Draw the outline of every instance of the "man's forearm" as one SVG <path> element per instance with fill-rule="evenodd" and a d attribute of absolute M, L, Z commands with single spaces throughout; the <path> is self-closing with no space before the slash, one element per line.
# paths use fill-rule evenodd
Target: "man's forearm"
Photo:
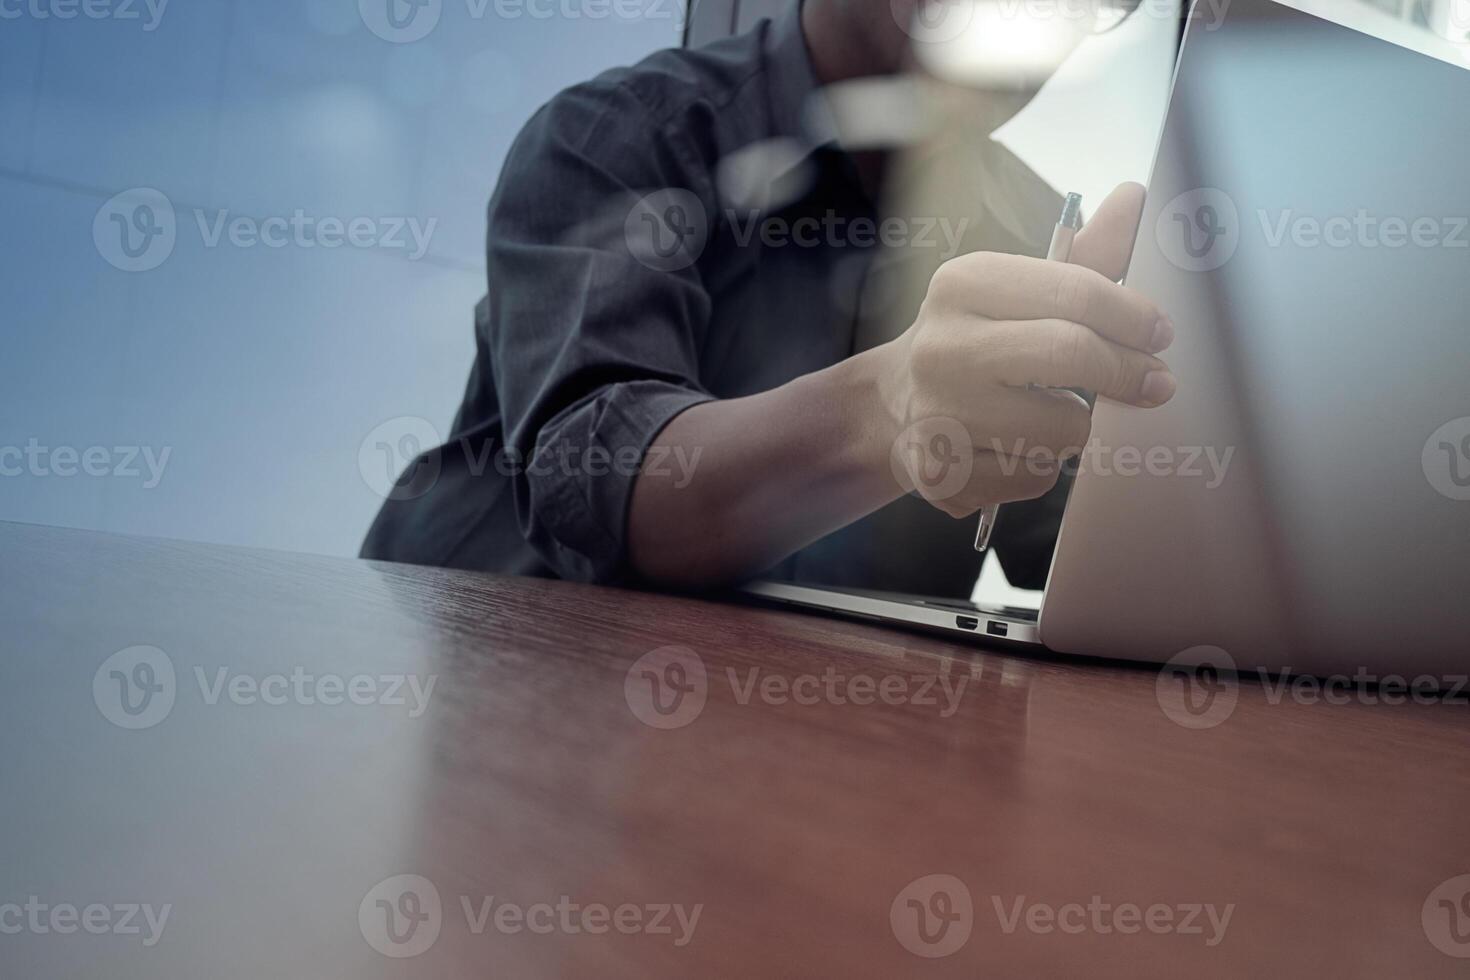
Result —
<path fill-rule="evenodd" d="M 989 505 L 1041 497 L 1055 486 L 1061 468 L 1023 465 L 1030 458 L 1060 460 L 1077 454 L 1090 438 L 1091 414 L 1085 401 L 1060 390 L 1081 388 L 1135 408 L 1154 408 L 1170 400 L 1178 384 L 1158 356 L 1174 338 L 1174 326 L 1151 299 L 1114 281 L 1126 266 L 1142 204 L 1143 188 L 1126 184 L 1107 198 L 1093 222 L 1076 236 L 1073 265 L 998 253 L 972 252 L 947 262 L 935 273 L 914 323 L 898 339 L 761 395 L 695 406 L 675 418 L 654 441 L 655 447 L 701 460 L 687 486 L 676 488 L 671 478 L 644 473 L 634 486 L 627 541 L 634 570 L 655 581 L 688 587 L 724 583 L 757 573 L 817 539 L 882 507 L 913 485 L 937 508 L 958 519 Z M 960 486 L 930 480 L 931 463 L 948 463 L 956 451 L 967 464 Z M 891 463 L 894 445 L 905 430 L 911 433 L 903 456 Z M 962 431 L 964 445 L 953 446 L 946 429 Z"/>
<path fill-rule="evenodd" d="M 678 415 L 655 439 L 653 448 L 699 459 L 687 484 L 679 487 L 671 477 L 644 473 L 635 484 L 629 517 L 628 538 L 632 567 L 645 578 L 668 585 L 698 587 L 729 583 L 756 574 L 817 539 L 876 510 L 900 496 L 902 490 L 887 461 L 898 429 L 885 405 L 881 376 L 888 351 L 879 347 L 761 394 L 697 405 Z"/>

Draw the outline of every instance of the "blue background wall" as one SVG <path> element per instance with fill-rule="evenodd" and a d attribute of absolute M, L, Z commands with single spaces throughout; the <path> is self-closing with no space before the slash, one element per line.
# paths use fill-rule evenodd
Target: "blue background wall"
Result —
<path fill-rule="evenodd" d="M 511 140 L 533 109 L 567 84 L 679 41 L 681 11 L 669 0 L 540 16 L 508 0 L 426 0 L 409 34 L 435 22 L 425 37 L 406 43 L 377 36 L 388 0 L 264 0 L 170 0 L 156 23 L 142 0 L 104 19 L 59 17 L 65 0 L 5 0 L 0 10 L 0 364 L 0 485 L 0 519 L 353 555 L 377 506 L 378 441 L 397 448 L 416 427 L 389 421 L 412 415 L 445 432 L 461 394 L 472 351 L 471 308 L 483 291 L 483 209 Z M 372 219 L 381 233 L 399 218 L 434 224 L 426 254 L 390 247 L 238 247 L 226 236 L 211 248 L 198 220 L 289 218 L 299 210 L 309 218 Z M 130 220 L 136 201 L 108 206 L 114 195 L 136 188 L 156 188 L 174 211 L 173 251 L 160 236 L 142 259 L 150 271 L 123 272 L 113 210 Z M 125 468 L 131 446 L 169 453 L 161 480 L 152 488 L 144 460 Z M 104 447 L 89 476 L 64 452 Z"/>

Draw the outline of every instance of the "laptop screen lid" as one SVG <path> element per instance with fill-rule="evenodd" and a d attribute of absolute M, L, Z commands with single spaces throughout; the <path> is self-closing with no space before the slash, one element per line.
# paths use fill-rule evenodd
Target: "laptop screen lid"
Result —
<path fill-rule="evenodd" d="M 1069 503 L 1041 617 L 1043 642 L 1064 652 L 1162 660 L 1202 643 L 1222 647 L 1241 665 L 1330 673 L 1355 665 L 1383 671 L 1407 665 L 1442 675 L 1470 665 L 1470 602 L 1470 332 L 1470 182 L 1463 177 L 1470 157 L 1470 78 L 1455 46 L 1426 37 L 1427 55 L 1268 0 L 1239 0 L 1197 8 L 1189 24 L 1128 282 L 1157 299 L 1175 318 L 1179 340 L 1165 356 L 1180 380 L 1179 396 L 1150 413 L 1102 402 L 1095 415 L 1092 444 Z"/>

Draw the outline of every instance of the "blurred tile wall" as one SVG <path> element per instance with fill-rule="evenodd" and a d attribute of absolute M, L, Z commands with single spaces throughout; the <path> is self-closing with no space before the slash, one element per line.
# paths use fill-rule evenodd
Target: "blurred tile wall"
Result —
<path fill-rule="evenodd" d="M 483 291 L 483 210 L 509 144 L 530 113 L 560 88 L 679 41 L 681 11 L 666 0 L 633 8 L 523 0 L 0 0 L 0 255 L 0 519 L 352 555 L 380 502 L 376 474 L 405 443 L 368 437 L 385 421 L 412 415 L 445 432 L 457 405 L 472 355 L 471 308 Z"/>

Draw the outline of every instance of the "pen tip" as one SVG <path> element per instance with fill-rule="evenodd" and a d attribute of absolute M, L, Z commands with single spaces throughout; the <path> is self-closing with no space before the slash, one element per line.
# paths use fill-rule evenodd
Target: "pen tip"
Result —
<path fill-rule="evenodd" d="M 1082 198 L 1080 194 L 1070 192 L 1066 197 L 1060 223 L 1067 227 L 1080 228 L 1080 210 Z"/>

